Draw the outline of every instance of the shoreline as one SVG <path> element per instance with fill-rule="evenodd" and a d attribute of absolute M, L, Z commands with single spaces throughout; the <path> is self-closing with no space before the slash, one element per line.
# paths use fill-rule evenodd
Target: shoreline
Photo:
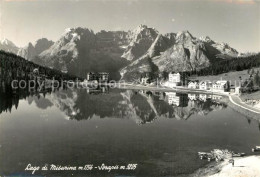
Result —
<path fill-rule="evenodd" d="M 239 105 L 239 102 L 235 102 L 234 99 L 233 101 L 230 95 L 228 105 L 229 106 L 234 110 L 242 114 L 247 117 L 252 118 L 256 120 L 260 121 L 260 113 L 257 112 L 260 112 L 260 111 L 257 111 L 259 110 L 249 105 L 246 105 L 245 103 L 240 106 Z M 245 108 L 241 107 L 242 106 L 246 107 Z M 239 99 L 241 98 L 239 97 L 238 97 Z"/>
<path fill-rule="evenodd" d="M 170 92 L 187 93 L 193 93 L 210 94 L 224 96 L 228 96 L 229 94 L 230 93 L 222 92 L 218 92 L 207 90 L 194 89 L 186 87 L 181 86 L 177 86 L 172 88 L 164 86 L 149 86 L 139 85 L 127 84 L 123 84 L 123 86 L 121 87 L 117 87 L 115 88 L 124 89 L 129 89 L 144 90 L 161 91 Z M 105 84 L 109 86 L 112 84 Z"/>
<path fill-rule="evenodd" d="M 260 173 L 260 167 L 259 169 L 260 163 L 260 155 L 249 155 L 251 156 L 239 157 L 235 157 L 234 160 L 234 168 L 232 165 L 227 159 L 221 162 L 213 162 L 208 164 L 192 173 L 187 176 L 191 177 L 218 177 L 237 176 L 235 177 L 242 176 L 258 176 Z"/>
<path fill-rule="evenodd" d="M 188 93 L 208 94 L 209 95 L 217 95 L 227 97 L 228 99 L 227 103 L 231 108 L 247 117 L 254 118 L 252 119 L 260 120 L 260 110 L 255 107 L 253 107 L 244 103 L 238 95 L 237 97 L 234 93 L 226 92 L 219 92 L 207 90 L 194 89 L 186 87 L 181 86 L 177 86 L 172 88 L 164 86 L 155 85 L 151 86 L 146 86 L 139 84 L 135 85 L 126 83 L 120 84 L 122 85 L 116 85 L 120 83 L 116 83 L 112 84 L 110 83 L 103 83 L 100 85 L 110 86 L 114 88 L 122 89 L 141 90 L 161 91 L 166 92 Z"/>
<path fill-rule="evenodd" d="M 177 87 L 173 88 L 153 86 L 125 85 L 126 87 L 122 89 L 140 89 L 147 90 L 164 91 L 184 93 L 196 93 L 207 94 L 218 95 L 226 97 L 230 100 L 226 102 L 231 108 L 247 117 L 248 117 L 252 118 L 256 120 L 260 120 L 260 110 L 252 106 L 248 105 L 243 102 L 242 101 L 240 97 L 235 95 L 236 94 L 230 94 L 230 92 L 217 92 L 201 90 L 197 89 L 193 89 L 185 87 Z M 237 100 L 233 99 L 236 98 L 237 98 Z"/>

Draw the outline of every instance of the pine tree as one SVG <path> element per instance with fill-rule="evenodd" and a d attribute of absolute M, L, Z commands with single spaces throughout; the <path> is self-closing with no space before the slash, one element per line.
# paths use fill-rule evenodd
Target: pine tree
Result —
<path fill-rule="evenodd" d="M 254 82 L 255 87 L 256 86 L 260 86 L 260 79 L 259 72 L 258 70 L 254 77 L 254 81 L 253 79 Z"/>

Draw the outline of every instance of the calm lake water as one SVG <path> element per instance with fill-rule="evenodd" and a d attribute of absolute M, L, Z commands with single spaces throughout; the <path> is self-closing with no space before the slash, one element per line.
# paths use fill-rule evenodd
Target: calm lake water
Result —
<path fill-rule="evenodd" d="M 175 176 L 189 174 L 209 162 L 200 160 L 197 155 L 197 151 L 210 151 L 216 148 L 232 150 L 232 151 L 250 153 L 252 147 L 260 144 L 259 122 L 245 117 L 228 107 L 219 96 L 191 94 L 185 94 L 130 90 L 106 89 L 93 91 L 81 90 L 63 90 L 45 94 L 10 96 L 1 93 L 0 104 L 0 176 L 7 175 L 11 176 L 30 175 L 31 171 L 24 171 L 28 163 L 34 166 L 43 166 L 47 164 L 78 166 L 83 166 L 88 163 L 98 167 L 103 163 L 107 165 L 119 165 L 138 164 L 134 171 L 116 170 L 110 172 L 94 169 L 90 171 L 36 171 L 34 175 L 43 176 L 144 176 L 150 177 L 169 176 Z"/>

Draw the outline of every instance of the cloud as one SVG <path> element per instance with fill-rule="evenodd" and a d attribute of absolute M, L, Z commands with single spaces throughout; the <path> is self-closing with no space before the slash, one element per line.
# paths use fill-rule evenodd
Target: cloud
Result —
<path fill-rule="evenodd" d="M 170 20 L 173 22 L 175 22 L 175 19 L 173 18 Z"/>

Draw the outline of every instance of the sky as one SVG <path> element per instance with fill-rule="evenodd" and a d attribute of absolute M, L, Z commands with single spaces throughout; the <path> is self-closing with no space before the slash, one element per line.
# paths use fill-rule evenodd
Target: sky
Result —
<path fill-rule="evenodd" d="M 0 39 L 6 38 L 14 42 L 17 46 L 22 47 L 43 37 L 56 41 L 64 32 L 66 28 L 73 27 L 85 27 L 91 29 L 95 32 L 102 30 L 131 30 L 142 24 L 155 28 L 162 34 L 169 32 L 177 32 L 183 30 L 188 30 L 194 37 L 208 36 L 212 39 L 219 42 L 225 42 L 240 52 L 260 52 L 260 1 L 256 0 L 159 0 L 64 0 L 0 0 Z"/>

